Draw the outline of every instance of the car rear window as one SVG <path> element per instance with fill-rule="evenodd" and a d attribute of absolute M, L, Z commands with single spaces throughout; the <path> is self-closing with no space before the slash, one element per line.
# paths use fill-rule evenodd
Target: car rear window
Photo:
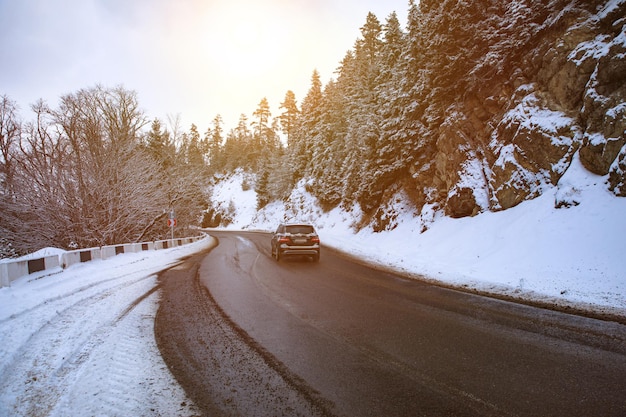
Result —
<path fill-rule="evenodd" d="M 312 226 L 308 225 L 288 225 L 290 226 L 286 226 L 286 231 L 287 233 L 296 234 L 309 234 L 314 233 L 314 229 Z"/>

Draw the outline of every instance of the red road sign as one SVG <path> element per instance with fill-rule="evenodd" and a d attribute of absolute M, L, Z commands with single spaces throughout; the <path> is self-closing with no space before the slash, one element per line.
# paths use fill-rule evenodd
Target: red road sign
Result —
<path fill-rule="evenodd" d="M 169 218 L 168 221 L 168 227 L 173 227 L 177 226 L 177 220 L 174 218 Z"/>

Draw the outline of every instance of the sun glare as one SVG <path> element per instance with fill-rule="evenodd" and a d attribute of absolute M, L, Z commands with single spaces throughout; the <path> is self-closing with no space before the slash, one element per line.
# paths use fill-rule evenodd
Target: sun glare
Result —
<path fill-rule="evenodd" d="M 267 98 L 274 114 L 279 114 L 279 104 L 288 90 L 296 90 L 302 81 L 307 82 L 314 67 L 302 54 L 311 54 L 311 40 L 301 38 L 300 32 L 307 27 L 308 15 L 296 13 L 286 0 L 269 0 L 265 2 L 246 2 L 245 8 L 234 0 L 216 0 L 205 4 L 205 8 L 172 9 L 171 15 L 174 22 L 172 35 L 167 37 L 168 46 L 156 52 L 167 51 L 165 61 L 170 74 L 177 77 L 178 87 L 174 97 L 181 103 L 189 103 L 188 97 L 197 96 L 194 108 L 201 118 L 206 114 L 220 114 L 228 127 L 235 126 L 241 113 L 250 116 L 262 98 Z"/>
<path fill-rule="evenodd" d="M 208 33 L 207 52 L 217 59 L 216 65 L 222 66 L 223 72 L 231 76 L 249 76 L 260 75 L 280 67 L 280 52 L 284 43 L 284 39 L 281 35 L 281 28 L 276 23 L 276 19 L 260 8 L 252 7 L 245 12 L 240 9 L 234 10 L 225 9 L 219 16 L 210 19 L 218 26 L 207 27 Z"/>

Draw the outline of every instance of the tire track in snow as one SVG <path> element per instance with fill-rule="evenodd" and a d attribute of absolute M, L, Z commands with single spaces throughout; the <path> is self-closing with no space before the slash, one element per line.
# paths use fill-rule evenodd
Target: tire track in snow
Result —
<path fill-rule="evenodd" d="M 83 392 L 87 389 L 92 397 L 87 403 L 96 405 L 100 408 L 89 414 L 123 415 L 144 414 L 146 405 L 133 398 L 145 396 L 146 386 L 129 396 L 128 391 L 132 386 L 129 380 L 136 374 L 135 367 L 145 352 L 145 337 L 137 338 L 137 321 L 152 329 L 156 300 L 152 296 L 158 289 L 155 276 L 149 276 L 144 272 L 117 277 L 92 285 L 88 285 L 29 309 L 27 314 L 18 314 L 6 329 L 2 329 L 3 336 L 16 326 L 24 325 L 28 326 L 30 321 L 42 323 L 41 327 L 32 329 L 30 337 L 21 341 L 1 375 L 0 390 L 0 415 L 46 416 L 51 415 L 76 415 L 75 400 L 83 407 L 86 399 L 74 395 L 74 391 Z M 46 311 L 56 311 L 51 303 L 64 308 L 51 317 L 46 317 Z M 145 319 L 136 312 L 138 306 L 142 307 Z M 153 303 L 141 303 L 149 298 Z M 153 335 L 148 333 L 149 339 L 154 340 Z M 158 358 L 158 352 L 151 356 Z"/>
<path fill-rule="evenodd" d="M 88 303 L 105 302 L 106 298 L 112 295 L 117 294 L 143 280 L 153 278 L 155 274 L 161 271 L 163 267 L 154 267 L 142 268 L 131 273 L 127 272 L 127 265 L 112 266 L 109 271 L 110 278 L 90 282 L 85 278 L 86 283 L 79 282 L 72 284 L 71 281 L 83 280 L 82 275 L 74 273 L 68 278 L 63 278 L 66 282 L 70 281 L 69 290 L 65 288 L 60 291 L 57 281 L 53 280 L 49 284 L 37 287 L 30 291 L 38 291 L 43 296 L 22 300 L 15 300 L 18 307 L 14 308 L 15 312 L 0 320 L 0 375 L 11 375 L 7 369 L 7 365 L 20 360 L 22 355 L 21 350 L 23 346 L 31 343 L 32 337 L 42 330 L 49 323 L 68 310 L 76 307 L 82 303 Z M 36 304 L 28 305 L 31 300 L 39 300 Z M 177 265 L 181 262 L 175 262 L 171 266 Z M 22 307 L 20 303 L 27 304 Z M 1 381 L 8 378 L 0 378 Z"/>
<path fill-rule="evenodd" d="M 105 293 L 107 290 L 116 291 L 120 288 L 131 285 L 152 275 L 156 274 L 161 271 L 152 267 L 135 271 L 130 274 L 123 269 L 128 266 L 124 265 L 121 267 L 112 267 L 111 271 L 119 270 L 119 274 L 107 279 L 98 280 L 98 281 L 80 285 L 67 292 L 51 297 L 47 297 L 41 302 L 24 309 L 7 317 L 0 318 L 0 327 L 9 321 L 15 326 L 15 320 L 26 318 L 28 322 L 32 321 L 34 315 L 38 314 L 39 310 L 45 309 L 49 309 L 52 302 L 61 306 L 67 306 L 68 299 L 75 298 L 82 300 L 81 296 L 84 298 L 91 297 L 95 294 Z M 54 290 L 57 286 L 56 281 L 38 290 L 45 292 L 48 288 Z M 121 281 L 121 285 L 115 283 Z M 178 262 L 171 267 L 179 263 Z"/>
<path fill-rule="evenodd" d="M 173 399 L 184 397 L 183 391 L 173 380 L 167 385 L 170 392 L 164 392 L 159 388 L 164 384 L 155 384 L 156 380 L 168 369 L 160 358 L 154 337 L 154 314 L 158 297 L 155 287 L 143 295 L 121 313 L 116 324 L 104 342 L 93 350 L 90 358 L 77 375 L 71 394 L 65 396 L 50 415 L 64 417 L 81 406 L 81 414 L 117 416 L 143 415 L 166 416 L 171 415 L 173 407 L 177 415 L 198 415 L 190 402 L 179 404 L 166 404 Z M 84 400 L 85 396 L 91 398 L 87 405 Z M 152 357 L 159 360 L 145 360 Z"/>
<path fill-rule="evenodd" d="M 46 299 L 38 304 L 25 309 L 0 321 L 0 338 L 3 342 L 0 346 L 0 363 L 11 364 L 22 359 L 24 353 L 23 349 L 35 342 L 34 338 L 48 326 L 57 321 L 63 316 L 68 315 L 70 318 L 73 311 L 103 302 L 110 296 L 115 295 L 136 284 L 147 279 L 155 279 L 144 271 L 131 274 L 121 275 L 94 283 L 82 286 L 72 291 Z M 7 368 L 0 370 L 0 375 L 11 375 Z M 27 331 L 17 332 L 13 329 L 26 329 Z M 9 347 L 12 351 L 5 352 Z"/>
<path fill-rule="evenodd" d="M 3 372 L 7 377 L 2 385 L 2 392 L 13 391 L 15 395 L 14 410 L 20 415 L 46 415 L 51 407 L 55 403 L 65 387 L 69 375 L 87 359 L 91 350 L 104 339 L 117 320 L 115 309 L 104 309 L 110 304 L 103 302 L 110 296 L 127 292 L 126 300 L 119 300 L 128 305 L 132 305 L 132 286 L 146 287 L 146 276 L 141 279 L 125 282 L 112 288 L 107 288 L 71 304 L 46 321 L 41 327 L 35 330 L 27 340 L 22 343 Z M 100 323 L 93 333 L 83 333 L 83 329 L 93 328 L 91 322 L 95 320 Z M 62 307 L 68 300 L 59 299 L 54 301 Z M 72 298 L 73 293 L 64 298 Z M 25 315 L 21 320 L 29 320 Z M 3 399 L 2 404 L 8 403 Z M 19 326 L 19 322 L 12 325 Z M 149 282 L 148 286 L 154 285 Z"/>

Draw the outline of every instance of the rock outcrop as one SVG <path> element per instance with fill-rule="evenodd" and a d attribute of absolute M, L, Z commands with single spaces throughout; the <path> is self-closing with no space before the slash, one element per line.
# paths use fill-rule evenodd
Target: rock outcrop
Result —
<path fill-rule="evenodd" d="M 460 87 L 445 99 L 437 98 L 440 107 L 439 118 L 430 117 L 427 124 L 436 147 L 433 158 L 435 169 L 423 173 L 433 177 L 417 179 L 420 184 L 428 184 L 432 202 L 439 204 L 447 215 L 455 217 L 470 216 L 486 210 L 503 210 L 535 197 L 556 185 L 569 166 L 575 153 L 579 152 L 581 162 L 591 172 L 609 178 L 607 186 L 616 196 L 626 196 L 626 0 L 580 2 L 569 0 L 542 2 L 523 0 L 501 4 L 486 0 L 475 6 L 452 7 L 451 1 L 425 3 L 426 22 L 437 22 L 437 13 L 448 13 L 448 20 L 469 26 L 465 31 L 474 33 L 473 46 L 467 46 L 469 40 L 449 35 L 444 43 L 433 41 L 431 55 L 462 51 L 448 66 L 440 66 L 439 78 L 454 77 Z M 463 59 L 475 64 L 461 68 L 456 62 Z M 430 23 L 434 30 L 443 31 L 448 28 Z M 455 15 L 455 10 L 463 10 L 464 15 Z"/>

